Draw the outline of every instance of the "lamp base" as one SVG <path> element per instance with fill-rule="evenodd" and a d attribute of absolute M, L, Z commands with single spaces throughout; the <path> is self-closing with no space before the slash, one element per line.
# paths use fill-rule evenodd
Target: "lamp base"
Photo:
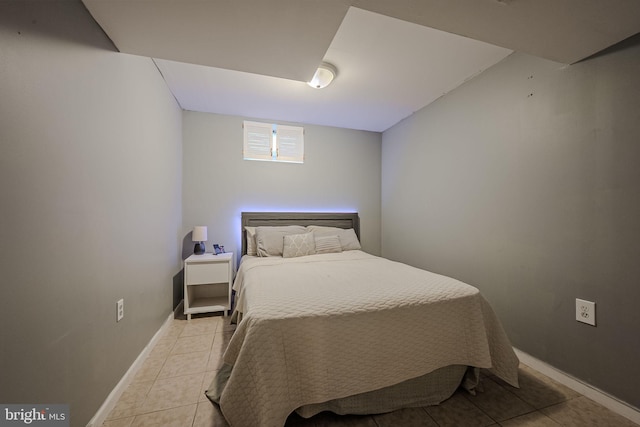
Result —
<path fill-rule="evenodd" d="M 201 255 L 205 253 L 205 245 L 201 242 L 199 242 L 195 244 L 194 250 L 194 254 L 199 255 Z"/>

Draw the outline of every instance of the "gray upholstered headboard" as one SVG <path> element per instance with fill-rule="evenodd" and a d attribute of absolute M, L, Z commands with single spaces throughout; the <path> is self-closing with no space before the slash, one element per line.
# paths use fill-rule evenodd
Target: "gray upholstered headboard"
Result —
<path fill-rule="evenodd" d="M 270 226 L 301 225 L 303 226 L 314 225 L 337 227 L 346 229 L 353 228 L 360 240 L 359 218 L 358 213 L 330 213 L 324 212 L 318 213 L 296 212 L 242 212 L 241 230 L 242 242 L 242 255 L 246 254 L 247 244 L 245 226 Z"/>

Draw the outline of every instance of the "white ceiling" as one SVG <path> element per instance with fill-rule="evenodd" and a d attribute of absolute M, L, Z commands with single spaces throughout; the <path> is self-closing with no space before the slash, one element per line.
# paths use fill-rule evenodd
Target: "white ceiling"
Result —
<path fill-rule="evenodd" d="M 330 86 L 320 90 L 309 87 L 305 82 L 157 59 L 156 63 L 182 107 L 187 110 L 219 113 L 266 119 L 273 119 L 376 131 L 383 131 L 509 54 L 509 50 L 359 9 L 351 8 L 347 14 L 324 57 L 338 68 L 338 76 Z"/>
<path fill-rule="evenodd" d="M 497 62 L 515 50 L 564 63 L 574 63 L 640 31 L 640 0 L 634 0 L 216 0 L 82 0 L 87 8 L 121 52 L 153 57 L 182 109 L 236 115 L 258 119 L 316 124 L 374 131 L 383 131 Z M 338 69 L 337 79 L 328 87 L 319 91 L 303 83 L 311 78 L 318 64 L 323 61 L 333 63 Z"/>

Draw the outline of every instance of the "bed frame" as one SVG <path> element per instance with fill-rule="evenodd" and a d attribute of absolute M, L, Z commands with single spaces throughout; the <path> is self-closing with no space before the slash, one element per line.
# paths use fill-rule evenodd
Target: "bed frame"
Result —
<path fill-rule="evenodd" d="M 304 226 L 313 225 L 328 226 L 348 229 L 353 228 L 360 241 L 360 230 L 359 217 L 357 212 L 348 213 L 310 212 L 242 212 L 241 217 L 242 255 L 245 255 L 247 250 L 247 244 L 245 226 L 275 226 L 298 225 Z"/>

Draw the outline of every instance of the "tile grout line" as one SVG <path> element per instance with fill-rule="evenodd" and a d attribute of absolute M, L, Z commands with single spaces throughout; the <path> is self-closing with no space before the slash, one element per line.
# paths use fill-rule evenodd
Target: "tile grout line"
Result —
<path fill-rule="evenodd" d="M 152 383 L 148 390 L 145 392 L 144 397 L 136 407 L 137 408 L 134 414 L 111 419 L 108 419 L 110 421 L 120 420 L 132 417 L 134 422 L 137 417 L 163 411 L 175 409 L 187 406 L 196 405 L 196 412 L 198 407 L 200 393 L 197 394 L 197 399 L 193 403 L 155 410 L 150 410 L 142 412 L 138 412 L 138 408 L 143 408 L 149 398 L 149 394 L 158 381 L 171 380 L 169 379 L 180 377 L 181 375 L 172 376 L 164 378 L 160 378 L 160 375 L 170 356 L 172 355 L 171 352 L 175 347 L 182 334 L 184 331 L 184 326 L 179 334 L 175 337 L 175 341 L 171 346 L 167 354 L 162 357 L 157 357 L 157 359 L 163 359 L 162 363 L 158 371 L 150 381 Z M 149 359 L 151 353 L 160 340 L 172 338 L 167 336 L 170 325 L 165 327 L 163 324 L 162 333 L 157 337 L 154 336 L 155 340 L 154 344 L 149 350 L 142 363 L 143 364 Z M 191 375 L 201 374 L 203 375 L 199 389 L 201 391 L 206 377 L 206 368 L 208 365 L 204 367 L 204 371 L 190 374 Z M 188 335 L 182 338 L 186 338 L 209 335 L 208 333 L 204 334 Z M 215 321 L 215 327 L 214 338 L 217 333 L 219 325 L 219 321 Z M 123 392 L 131 385 L 135 383 L 135 374 Z M 177 319 L 168 319 L 167 323 L 169 324 Z M 206 352 L 209 353 L 208 362 L 211 352 L 211 348 Z M 122 395 L 122 392 L 119 398 L 116 402 L 117 405 Z M 105 416 L 108 418 L 110 412 Z M 142 364 L 137 370 L 141 369 Z M 194 414 L 194 421 L 195 419 L 195 412 Z"/>

